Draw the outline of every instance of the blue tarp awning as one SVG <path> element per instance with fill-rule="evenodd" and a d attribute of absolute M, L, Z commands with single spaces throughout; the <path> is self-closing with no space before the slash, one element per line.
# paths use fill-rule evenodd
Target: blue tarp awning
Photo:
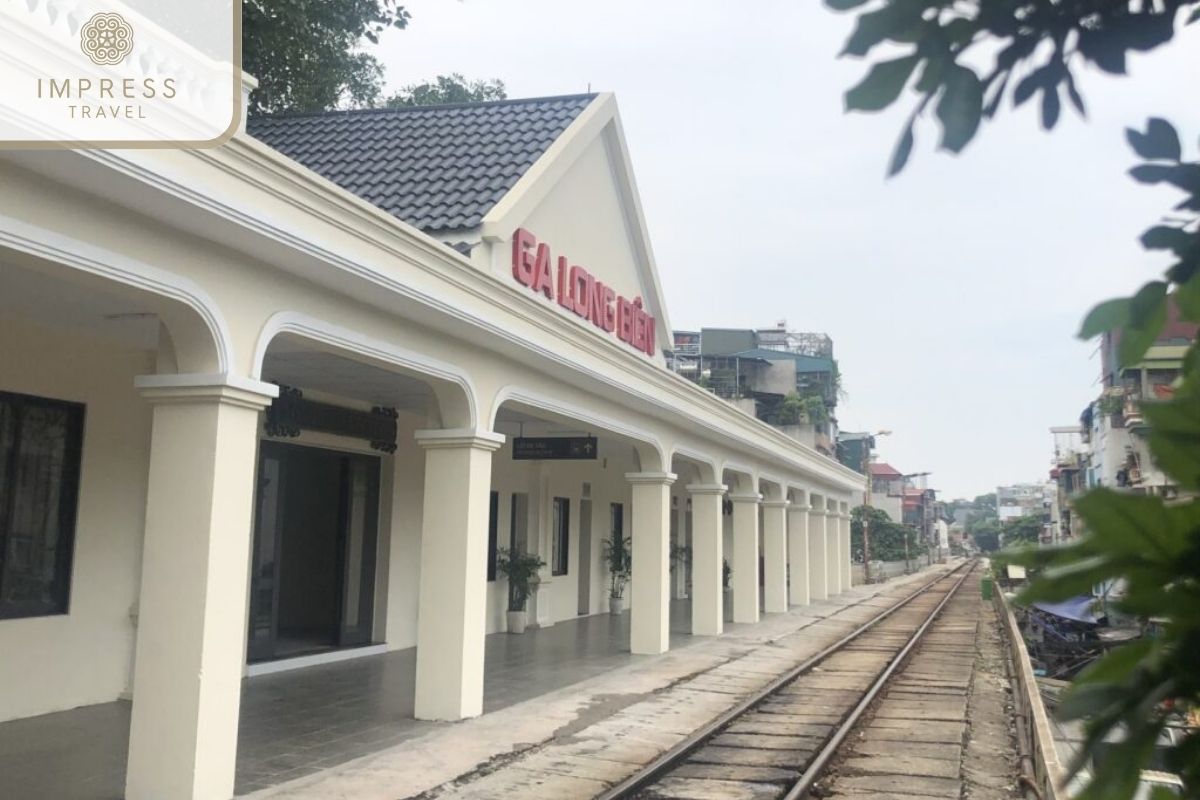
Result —
<path fill-rule="evenodd" d="M 1090 596 L 1081 596 L 1057 603 L 1041 602 L 1034 602 L 1033 607 L 1058 617 L 1078 622 L 1092 624 L 1098 623 L 1102 617 L 1094 612 L 1094 598 Z"/>

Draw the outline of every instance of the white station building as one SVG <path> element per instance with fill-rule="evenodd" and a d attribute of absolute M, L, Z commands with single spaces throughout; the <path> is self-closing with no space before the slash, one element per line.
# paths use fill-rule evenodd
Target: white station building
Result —
<path fill-rule="evenodd" d="M 524 548 L 547 562 L 529 608 L 530 623 L 543 627 L 609 611 L 603 539 L 632 537 L 628 650 L 641 655 L 668 650 L 670 603 L 686 590 L 691 635 L 720 636 L 727 594 L 737 624 L 841 592 L 849 586 L 849 512 L 861 477 L 666 369 L 671 330 L 615 100 L 600 94 L 403 110 L 358 111 L 261 118 L 216 150 L 30 151 L 0 153 L 0 722 L 131 699 L 124 789 L 129 800 L 223 800 L 233 795 L 242 688 L 273 672 L 415 648 L 413 717 L 457 721 L 484 709 L 485 636 L 506 630 L 506 586 L 494 569 L 498 547 Z M 672 579 L 672 545 L 691 547 L 686 580 Z"/>

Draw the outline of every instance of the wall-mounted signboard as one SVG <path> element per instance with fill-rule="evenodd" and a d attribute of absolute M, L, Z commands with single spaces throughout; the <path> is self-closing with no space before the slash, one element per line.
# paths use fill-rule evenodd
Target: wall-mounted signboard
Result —
<path fill-rule="evenodd" d="M 513 439 L 513 460 L 593 460 L 597 458 L 597 441 L 595 437 L 517 437 Z"/>

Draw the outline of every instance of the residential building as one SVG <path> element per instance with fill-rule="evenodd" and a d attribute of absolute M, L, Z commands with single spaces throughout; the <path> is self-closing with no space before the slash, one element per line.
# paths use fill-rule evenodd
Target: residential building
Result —
<path fill-rule="evenodd" d="M 705 328 L 698 331 L 674 331 L 674 349 L 666 355 L 667 365 L 678 373 L 759 419 L 775 426 L 793 438 L 830 457 L 836 456 L 837 429 L 836 410 L 840 381 L 831 338 L 824 334 L 790 331 L 784 321 L 772 328 L 754 329 Z"/>
<path fill-rule="evenodd" d="M 1048 542 L 1056 543 L 1078 537 L 1082 533 L 1081 524 L 1072 507 L 1073 498 L 1084 490 L 1089 453 L 1088 447 L 1084 442 L 1084 428 L 1080 425 L 1067 426 L 1057 426 L 1050 429 L 1054 442 L 1054 455 L 1050 478 L 1055 487 L 1050 509 Z"/>
<path fill-rule="evenodd" d="M 1180 374 L 1184 355 L 1200 329 L 1199 325 L 1181 320 L 1174 305 L 1170 305 L 1167 322 L 1162 333 L 1137 365 L 1121 368 L 1117 356 L 1120 340 L 1119 332 L 1107 332 L 1101 340 L 1102 388 L 1100 396 L 1086 407 L 1081 416 L 1081 438 L 1088 451 L 1086 485 L 1120 488 L 1141 494 L 1174 495 L 1175 487 L 1153 460 L 1146 438 L 1147 428 L 1140 406 L 1170 398 Z"/>
<path fill-rule="evenodd" d="M 905 476 L 891 465 L 885 462 L 870 463 L 869 470 L 871 475 L 872 497 L 872 505 L 886 512 L 891 519 L 897 522 L 904 522 L 904 501 L 906 486 Z"/>
<path fill-rule="evenodd" d="M 1022 517 L 1033 516 L 1044 518 L 1048 516 L 1050 504 L 1057 491 L 1055 483 L 1028 483 L 996 487 L 997 516 L 1001 523 Z"/>

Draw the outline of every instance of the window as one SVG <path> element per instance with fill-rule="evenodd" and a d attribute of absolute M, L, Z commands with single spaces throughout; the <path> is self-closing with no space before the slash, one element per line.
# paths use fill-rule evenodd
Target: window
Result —
<path fill-rule="evenodd" d="M 488 544 L 487 579 L 490 583 L 495 581 L 497 576 L 498 520 L 498 511 L 499 493 L 493 490 L 490 494 L 489 511 Z"/>
<path fill-rule="evenodd" d="M 510 520 L 510 542 L 509 547 L 512 552 L 525 552 L 527 543 L 528 503 L 528 495 L 524 493 L 514 493 L 511 497 Z"/>
<path fill-rule="evenodd" d="M 570 504 L 569 499 L 557 497 L 553 499 L 553 530 L 551 568 L 554 576 L 564 575 L 568 574 L 569 542 L 569 514 Z"/>
<path fill-rule="evenodd" d="M 610 531 L 614 542 L 618 540 L 624 541 L 624 523 L 623 504 L 619 503 L 612 503 L 610 507 Z"/>
<path fill-rule="evenodd" d="M 0 619 L 64 614 L 68 607 L 78 489 L 84 409 L 81 405 L 0 391 Z"/>

